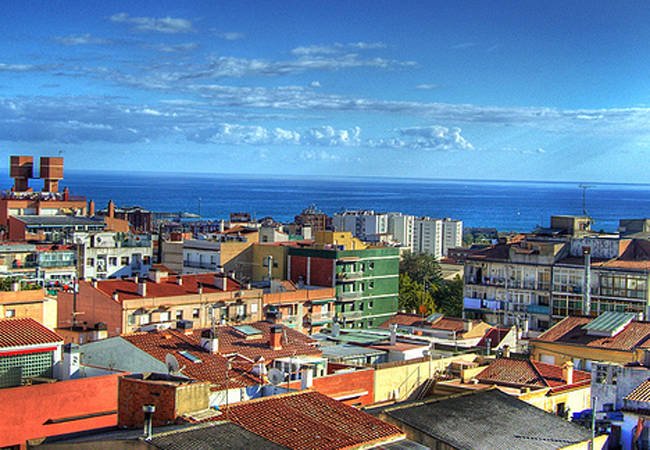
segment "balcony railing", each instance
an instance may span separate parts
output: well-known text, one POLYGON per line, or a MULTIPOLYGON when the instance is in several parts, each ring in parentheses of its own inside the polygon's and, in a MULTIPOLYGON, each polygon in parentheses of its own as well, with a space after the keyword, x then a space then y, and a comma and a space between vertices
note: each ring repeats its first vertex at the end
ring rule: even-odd
POLYGON ((202 262, 188 261, 183 261, 183 266, 191 268, 197 268, 211 270, 217 271, 217 264, 215 263, 202 262))
POLYGON ((542 314, 546 315, 550 314, 550 307, 551 306, 547 305, 529 304, 531 305, 527 305, 527 312, 533 314, 542 314))
POLYGON ((352 299, 359 298, 362 294, 362 292, 358 291, 344 291, 340 293, 340 296, 345 299, 352 299))
POLYGON ((348 311, 344 312, 341 312, 341 316, 345 319, 356 319, 362 317, 364 313, 363 311, 348 311))
POLYGON ((465 309, 488 310, 495 311, 503 309, 503 302, 498 300, 490 299, 484 299, 465 297, 463 302, 463 306, 465 309))
POLYGON ((313 325, 317 325, 331 322, 334 316, 333 314, 329 313, 314 313, 309 316, 309 322, 313 325))
POLYGON ((360 278, 363 276, 363 272, 358 271, 360 272, 340 272, 336 274, 337 281, 345 282, 348 281, 352 281, 360 278))

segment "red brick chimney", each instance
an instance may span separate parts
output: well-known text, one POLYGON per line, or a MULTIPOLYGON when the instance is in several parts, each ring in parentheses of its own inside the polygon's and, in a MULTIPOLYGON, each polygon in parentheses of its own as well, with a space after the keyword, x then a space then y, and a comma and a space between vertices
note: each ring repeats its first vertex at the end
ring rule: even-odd
POLYGON ((272 350, 282 350, 282 339, 283 329, 281 325, 273 325, 270 329, 270 346, 272 350))
POLYGON ((115 212, 115 205, 113 201, 111 200, 109 200, 107 211, 108 217, 110 218, 114 218, 115 212))
MULTIPOLYGON (((92 200, 89 201, 88 212, 88 216, 90 217, 94 217, 95 215, 95 202, 92 200)), ((67 190, 68 188, 66 187, 65 189, 67 190)), ((64 195, 65 193, 67 191, 64 191, 64 195)))

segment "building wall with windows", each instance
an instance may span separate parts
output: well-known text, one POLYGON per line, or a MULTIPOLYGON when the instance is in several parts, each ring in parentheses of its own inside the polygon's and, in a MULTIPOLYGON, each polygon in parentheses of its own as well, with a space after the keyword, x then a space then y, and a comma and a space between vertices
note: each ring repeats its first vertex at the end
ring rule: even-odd
POLYGON ((336 314, 345 327, 371 327, 378 326, 396 313, 398 301, 399 277, 399 248, 370 248, 363 250, 327 250, 308 248, 291 248, 289 251, 288 272, 292 282, 336 287, 336 314))
POLYGON ((425 253, 439 259, 443 256, 443 221, 440 219, 434 219, 425 217, 415 219, 413 237, 413 251, 417 253, 425 253))

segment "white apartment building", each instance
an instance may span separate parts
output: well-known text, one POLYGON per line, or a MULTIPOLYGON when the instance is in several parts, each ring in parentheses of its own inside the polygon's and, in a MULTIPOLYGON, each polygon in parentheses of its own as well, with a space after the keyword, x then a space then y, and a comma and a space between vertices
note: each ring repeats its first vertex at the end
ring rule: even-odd
POLYGON ((463 225, 462 221, 445 218, 442 224, 442 231, 443 235, 442 240, 442 255, 447 256, 449 248, 462 247, 463 225))
POLYGON ((135 235, 130 233, 112 232, 96 232, 92 233, 74 233, 73 241, 79 250, 77 256, 83 263, 79 265, 79 277, 84 278, 93 278, 102 279, 147 274, 152 264, 153 244, 150 235, 135 235))
POLYGON ((427 217, 415 218, 414 224, 413 241, 413 251, 416 253, 423 253, 431 255, 438 259, 442 258, 443 250, 443 219, 434 219, 427 217))
POLYGON ((346 231, 350 232, 356 237, 363 240, 376 241, 381 240, 380 236, 388 233, 388 215, 384 213, 378 213, 372 210, 358 210, 356 211, 346 211, 342 213, 335 213, 333 217, 333 225, 336 231, 346 231))
POLYGON ((403 213, 388 213, 388 233, 392 235, 393 241, 400 243, 402 247, 405 247, 414 252, 413 238, 414 232, 415 216, 402 214, 403 213))

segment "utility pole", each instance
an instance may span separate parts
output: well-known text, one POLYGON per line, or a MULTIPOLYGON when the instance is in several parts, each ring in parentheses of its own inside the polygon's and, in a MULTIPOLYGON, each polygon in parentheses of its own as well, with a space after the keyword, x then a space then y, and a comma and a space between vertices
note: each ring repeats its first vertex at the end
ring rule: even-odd
POLYGON ((580 184, 579 187, 582 191, 582 214, 587 217, 586 202, 586 193, 587 189, 594 187, 592 185, 580 184))
POLYGON ((596 409, 598 396, 593 396, 592 403, 592 408, 591 439, 590 448, 591 450, 595 450, 595 446, 596 426, 596 409))

